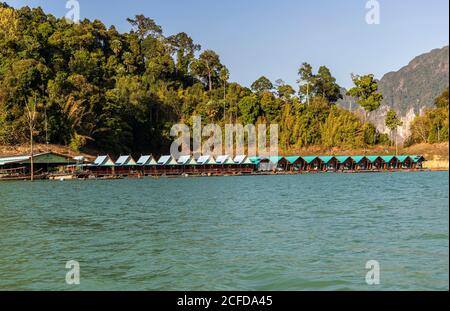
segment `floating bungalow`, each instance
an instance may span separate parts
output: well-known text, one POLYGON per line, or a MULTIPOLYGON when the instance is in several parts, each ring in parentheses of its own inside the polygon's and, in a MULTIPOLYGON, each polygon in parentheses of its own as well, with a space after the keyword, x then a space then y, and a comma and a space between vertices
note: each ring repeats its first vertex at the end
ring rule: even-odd
POLYGON ((115 165, 115 170, 116 175, 121 176, 128 176, 132 174, 136 174, 137 164, 136 162, 131 155, 124 155, 126 156, 121 156, 116 160, 115 165))
MULTIPOLYGON (((50 152, 46 153, 42 153, 33 155, 33 161, 34 179, 40 179, 44 178, 49 174, 64 170, 66 167, 79 164, 79 160, 68 156, 50 152)), ((31 155, 19 155, 17 156, 10 156, 0 157, 0 180, 29 179, 31 176, 31 155)))
POLYGON ((290 172, 297 172, 303 170, 306 164, 305 160, 302 157, 298 156, 288 156, 287 158, 286 156, 287 163, 288 161, 287 170, 290 172))
POLYGON ((349 171, 354 170, 355 164, 355 162, 353 158, 349 156, 337 156, 336 158, 338 162, 338 168, 336 168, 340 171, 349 171))
POLYGON ((136 163, 136 164, 143 176, 156 175, 158 163, 152 155, 144 155, 140 157, 136 163))
MULTIPOLYGON (((233 158, 228 155, 221 155, 216 158, 211 155, 204 155, 197 158, 190 155, 185 155, 175 158, 170 155, 164 155, 157 159, 151 155, 142 155, 136 162, 131 155, 122 155, 115 161, 108 155, 100 155, 90 164, 84 164, 84 158, 72 158, 52 153, 34 155, 35 176, 38 180, 40 173, 45 179, 49 173, 56 177, 58 171, 65 173, 70 172, 79 177, 93 176, 103 178, 153 176, 204 175, 208 176, 219 175, 266 174, 266 173, 297 174, 311 172, 359 172, 417 170, 421 170, 426 159, 421 155, 383 156, 293 156, 249 157, 245 155, 239 155, 233 158), (78 172, 80 167, 83 174, 78 172)), ((6 180, 20 177, 25 179, 30 173, 30 156, 0 157, 0 180, 6 180)))
POLYGON ((91 171, 98 177, 102 177, 115 175, 115 162, 111 159, 109 155, 101 155, 103 156, 98 156, 92 164, 86 166, 91 171))

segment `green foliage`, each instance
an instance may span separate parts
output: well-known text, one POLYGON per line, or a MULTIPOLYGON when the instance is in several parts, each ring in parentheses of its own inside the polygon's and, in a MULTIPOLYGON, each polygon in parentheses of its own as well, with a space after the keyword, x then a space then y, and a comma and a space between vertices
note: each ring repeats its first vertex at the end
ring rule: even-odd
POLYGON ((417 116, 411 124, 411 134, 406 143, 408 145, 416 143, 435 143, 444 142, 449 140, 449 106, 448 87, 440 96, 436 98, 435 103, 436 108, 426 110, 422 116, 417 116))
POLYGON ((301 83, 300 94, 303 100, 296 96, 293 88, 278 79, 275 87, 269 79, 262 77, 252 84, 252 90, 237 83, 229 82, 230 72, 221 62, 218 54, 211 50, 205 50, 196 57, 201 48, 184 32, 165 37, 162 27, 153 20, 142 15, 127 20, 133 28, 129 33, 120 33, 113 27, 107 28, 99 21, 83 20, 78 26, 44 13, 41 9, 23 8, 16 10, 0 2, 0 144, 19 144, 28 140, 25 104, 31 96, 38 102, 35 141, 69 145, 74 151, 90 146, 106 152, 121 153, 167 152, 171 143, 170 130, 172 125, 181 121, 189 124, 192 115, 202 115, 204 124, 214 122, 222 125, 229 122, 244 123, 279 123, 281 144, 285 147, 323 144, 327 146, 360 146, 376 142, 379 135, 371 124, 362 125, 356 116, 332 105, 340 96, 340 89, 329 69, 323 66, 314 75, 311 66, 305 63, 299 71, 301 83), (310 105, 304 105, 307 93, 310 105))
POLYGON ((307 100, 312 97, 316 96, 320 96, 326 99, 329 103, 334 104, 340 99, 342 99, 342 96, 339 85, 336 83, 336 79, 332 75, 329 69, 325 66, 320 67, 317 74, 313 74, 311 65, 307 63, 303 63, 298 72, 299 76, 300 90, 300 94, 303 99, 307 100))
POLYGON ((260 104, 258 100, 257 96, 253 95, 251 96, 247 96, 242 99, 239 103, 238 105, 241 115, 241 120, 246 124, 254 124, 256 121, 260 113, 260 104))
POLYGON ((271 81, 267 78, 263 76, 262 76, 251 85, 251 89, 255 92, 257 93, 270 92, 274 87, 271 81))
POLYGON ((391 110, 388 111, 385 122, 386 126, 392 131, 396 130, 398 127, 404 125, 398 117, 396 111, 391 109, 391 110))
POLYGON ((375 77, 371 74, 363 76, 353 75, 352 79, 355 86, 348 91, 347 95, 355 97, 358 104, 368 113, 369 113, 379 108, 383 100, 383 96, 378 90, 378 82, 373 78, 375 77))

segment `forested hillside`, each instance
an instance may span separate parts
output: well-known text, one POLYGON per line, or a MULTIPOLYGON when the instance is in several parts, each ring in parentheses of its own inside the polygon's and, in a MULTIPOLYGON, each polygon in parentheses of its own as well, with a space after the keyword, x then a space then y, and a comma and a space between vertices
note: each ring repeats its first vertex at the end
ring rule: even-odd
POLYGON ((371 123, 363 123, 361 116, 339 108, 335 104, 340 98, 340 88, 327 67, 314 68, 304 63, 299 70, 299 86, 286 85, 281 79, 273 82, 264 77, 259 78, 249 89, 229 80, 229 71, 214 51, 202 48, 185 33, 167 35, 153 19, 139 15, 128 19, 132 29, 129 33, 119 33, 114 27, 106 28, 102 22, 85 20, 76 25, 46 14, 40 9, 23 8, 16 10, 0 3, 0 144, 11 145, 27 142, 29 138, 29 127, 26 107, 36 104, 37 110, 35 137, 37 143, 66 144, 76 151, 86 146, 113 153, 138 152, 166 152, 172 139, 169 135, 170 127, 177 122, 190 122, 192 115, 201 115, 204 123, 214 122, 222 125, 230 122, 251 123, 278 123, 280 127, 280 143, 282 147, 302 147, 314 145, 355 148, 387 142, 387 136, 379 134, 371 123))

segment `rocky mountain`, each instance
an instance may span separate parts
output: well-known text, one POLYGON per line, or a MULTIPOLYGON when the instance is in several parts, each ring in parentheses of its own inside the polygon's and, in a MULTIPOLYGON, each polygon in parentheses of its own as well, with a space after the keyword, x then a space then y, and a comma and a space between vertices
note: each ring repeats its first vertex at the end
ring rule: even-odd
MULTIPOLYGON (((416 57, 409 64, 398 71, 385 74, 379 82, 379 88, 385 98, 379 110, 371 114, 370 119, 380 130, 387 133, 384 120, 387 112, 391 108, 395 109, 403 121, 403 125, 398 134, 405 139, 409 134, 409 130, 410 122, 414 119, 416 115, 421 114, 425 108, 432 107, 435 98, 440 95, 449 84, 449 45, 439 49, 435 49, 429 52, 416 57)), ((352 98, 344 97, 344 102, 343 107, 354 110, 359 108, 352 98)))

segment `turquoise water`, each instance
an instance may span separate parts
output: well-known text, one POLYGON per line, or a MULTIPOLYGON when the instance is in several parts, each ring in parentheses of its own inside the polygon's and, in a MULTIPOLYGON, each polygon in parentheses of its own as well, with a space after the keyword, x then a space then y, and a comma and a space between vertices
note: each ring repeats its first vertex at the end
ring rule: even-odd
POLYGON ((0 183, 0 290, 306 290, 449 290, 449 207, 448 172, 418 172, 414 173, 349 174, 325 174, 290 176, 230 177, 126 180, 106 181, 26 182, 0 183), (66 263, 76 259, 81 265, 81 285, 65 285, 66 263), (366 285, 366 263, 370 260, 378 260, 381 270, 380 286, 366 285))

